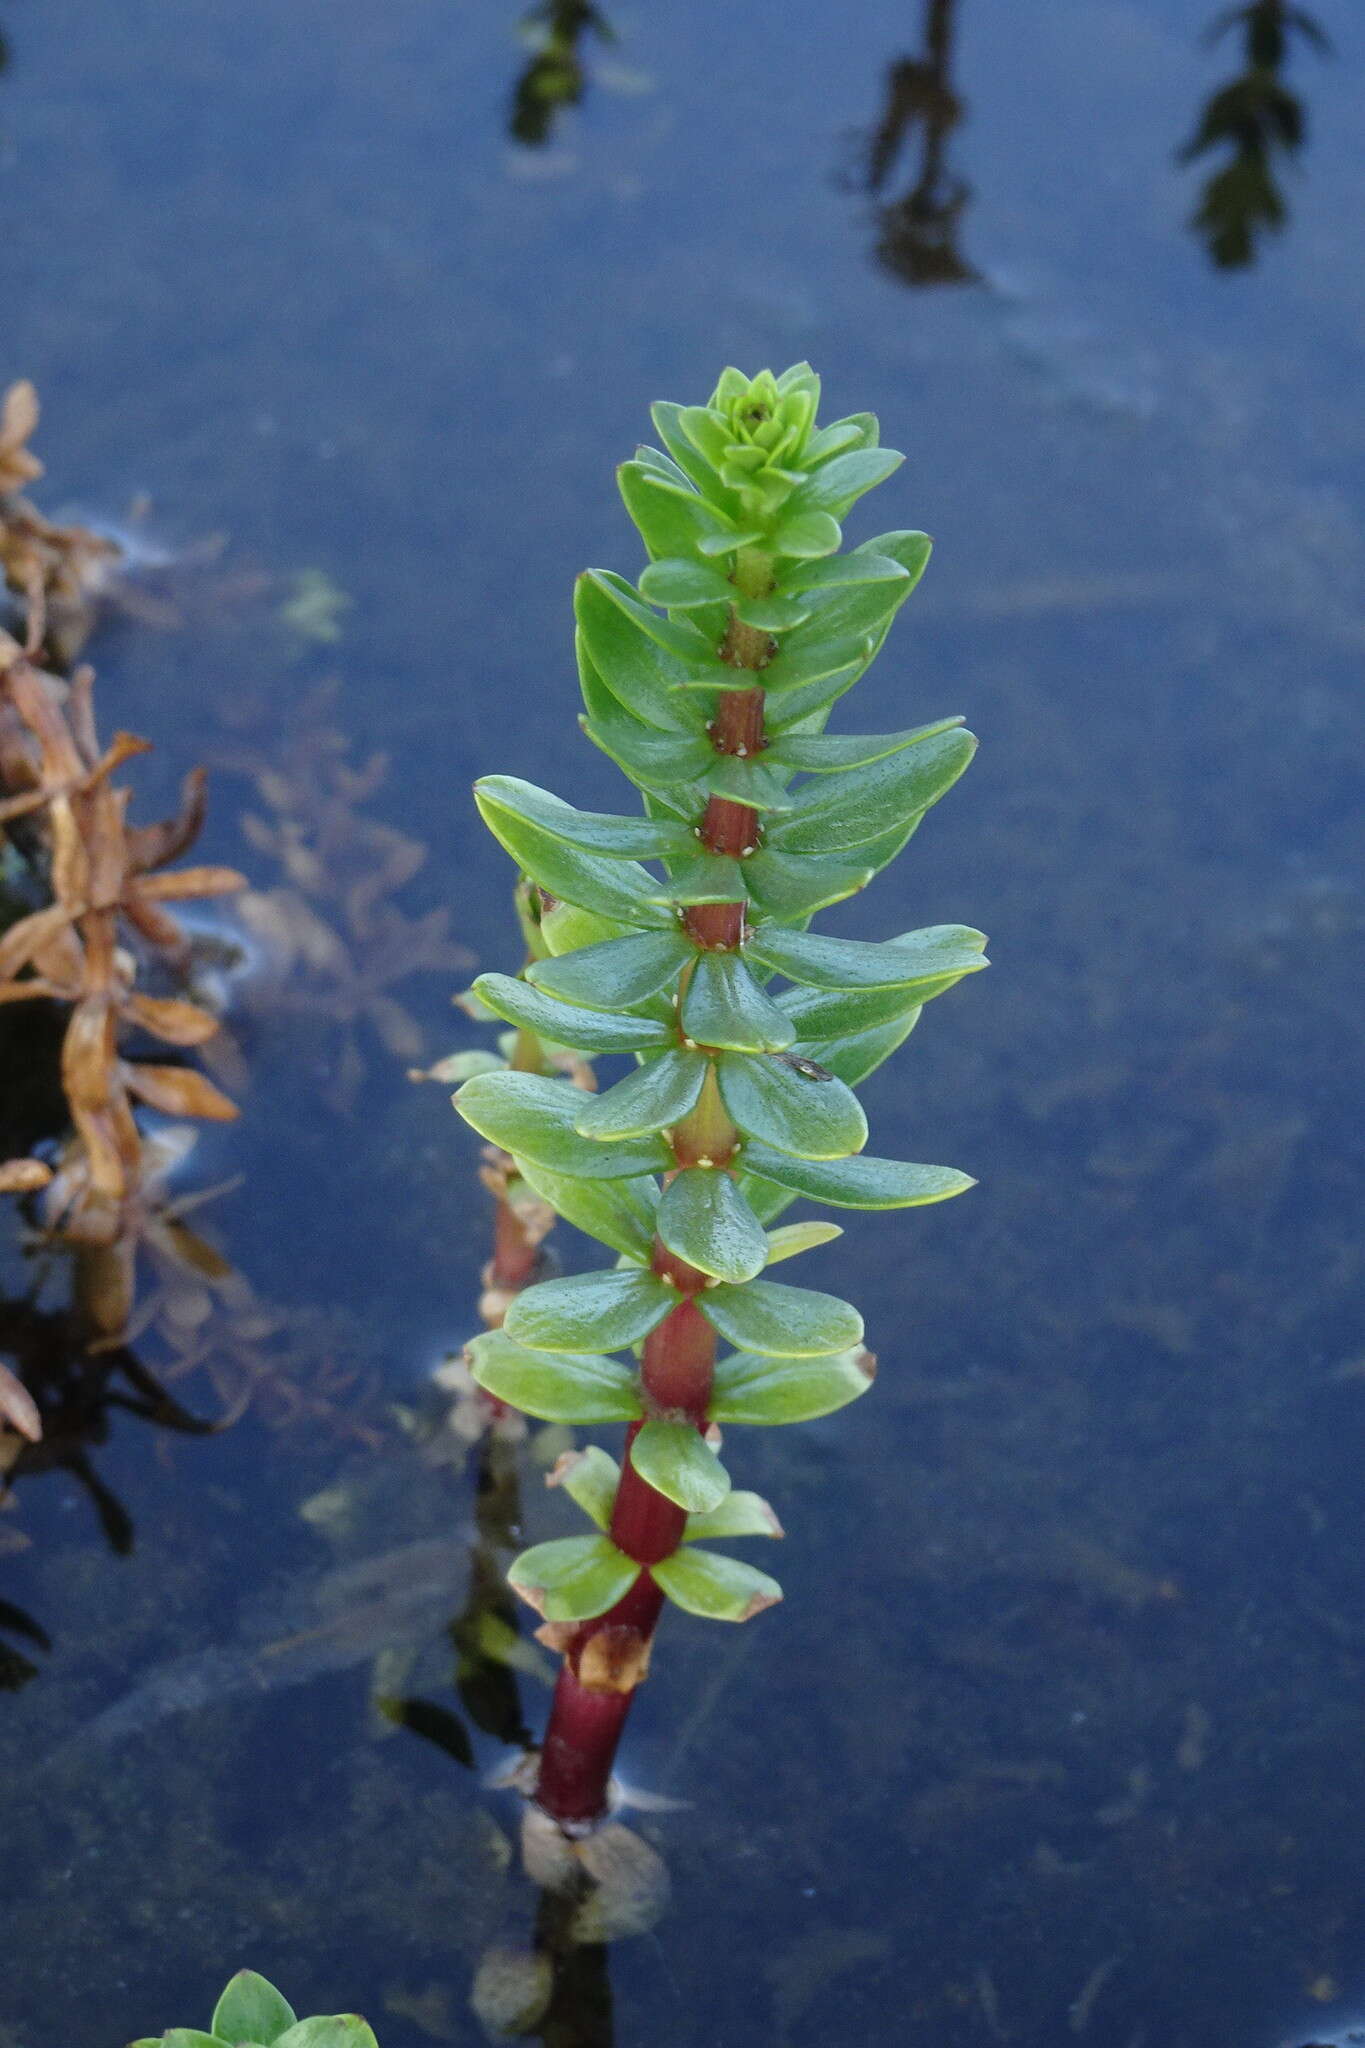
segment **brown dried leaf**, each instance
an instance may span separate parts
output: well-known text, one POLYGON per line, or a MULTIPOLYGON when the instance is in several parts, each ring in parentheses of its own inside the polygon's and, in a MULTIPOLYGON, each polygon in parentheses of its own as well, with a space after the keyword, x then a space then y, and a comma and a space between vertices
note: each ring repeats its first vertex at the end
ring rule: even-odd
POLYGON ((138 880, 134 886, 138 896, 167 900, 218 895, 238 892, 248 887, 247 878, 237 870, 220 865, 198 865, 138 880))
POLYGON ((237 1107, 203 1075, 192 1068, 125 1062, 120 1069, 128 1092, 151 1107, 171 1115, 185 1115, 218 1121, 233 1121, 239 1114, 237 1107))
POLYGON ((177 998, 158 998, 132 993, 123 1001, 122 1010, 126 1018, 167 1043, 184 1046, 198 1045, 214 1035, 219 1027, 217 1018, 193 1003, 177 998))
POLYGON ((0 1162, 0 1193, 26 1193, 35 1191, 48 1185, 52 1178, 51 1169, 42 1162, 35 1159, 24 1158, 0 1162))
POLYGON ((0 1418, 29 1441, 36 1442, 42 1438, 42 1425, 40 1413, 29 1392, 7 1367, 0 1365, 0 1418))
POLYGON ((0 979, 9 980, 32 960, 70 922, 71 912, 67 906, 59 902, 32 913, 12 925, 0 940, 0 979))

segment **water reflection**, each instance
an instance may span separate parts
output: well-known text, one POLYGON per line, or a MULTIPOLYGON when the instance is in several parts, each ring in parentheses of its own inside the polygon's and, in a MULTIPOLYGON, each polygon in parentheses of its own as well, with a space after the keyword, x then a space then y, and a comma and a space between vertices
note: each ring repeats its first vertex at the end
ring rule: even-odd
POLYGON ((971 196, 971 187, 948 168, 948 141, 966 110, 951 81, 956 0, 926 0, 920 55, 896 59, 887 70, 883 111, 875 130, 858 140, 856 182, 878 201, 876 259, 905 284, 915 287, 976 282, 979 274, 957 247, 961 220, 971 196), (917 132, 919 149, 907 166, 910 183, 899 198, 885 197, 902 157, 908 157, 917 132))
POLYGON ((1277 171, 1301 151, 1307 134, 1302 101, 1285 83, 1282 74, 1295 34, 1325 55, 1331 47, 1319 23, 1308 13, 1281 0, 1253 0, 1253 4, 1223 13, 1211 25, 1207 39, 1212 44, 1230 30, 1240 30, 1245 69, 1215 91, 1205 103, 1197 129, 1176 160, 1187 165, 1215 150, 1229 150, 1226 161, 1207 178, 1189 226, 1203 241, 1213 265, 1222 269, 1244 268, 1256 262, 1260 238, 1285 226, 1288 213, 1277 171))
POLYGON ((544 146, 551 138, 558 115, 563 108, 580 104, 587 83, 580 47, 590 32, 601 42, 614 43, 615 35, 604 15, 587 0, 544 0, 521 18, 520 31, 532 52, 515 85, 508 115, 508 130, 514 139, 530 147, 544 146))

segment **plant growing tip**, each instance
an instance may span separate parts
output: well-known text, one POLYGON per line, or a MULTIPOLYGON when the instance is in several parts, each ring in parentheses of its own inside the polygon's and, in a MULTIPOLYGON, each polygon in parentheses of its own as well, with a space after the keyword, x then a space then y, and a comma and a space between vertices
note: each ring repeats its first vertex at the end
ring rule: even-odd
POLYGON ((909 1034, 925 1004, 986 964, 979 932, 939 925, 873 944, 811 933, 813 914, 858 892, 893 859, 970 762, 977 743, 954 716, 871 737, 827 734, 830 711, 866 670, 929 559, 926 534, 894 530, 842 552, 842 522, 859 498, 900 466, 867 413, 818 427, 819 380, 804 362, 778 375, 726 369, 707 405, 653 407, 661 448, 643 447, 617 471, 621 493, 650 558, 637 583, 592 569, 574 587, 583 730, 642 793, 640 815, 587 812, 510 775, 482 776, 474 796, 488 827, 540 892, 539 953, 523 978, 481 976, 477 999, 511 1025, 587 1055, 628 1055, 630 1071, 593 1096, 543 1073, 480 1072, 456 1093, 456 1108, 558 1210, 619 1254, 615 1269, 530 1285, 468 1353, 474 1380, 499 1399, 556 1422, 626 1422, 622 1464, 594 1447, 553 1473, 594 1529, 534 1546, 511 1565, 510 1582, 545 1619, 540 1638, 564 1654, 534 1796, 545 1816, 574 1832, 603 1817, 614 1751, 665 1599, 694 1615, 741 1623, 782 1598, 773 1578, 697 1541, 783 1533, 768 1503, 730 1485, 715 1424, 784 1424, 828 1414, 864 1393, 875 1371, 856 1309, 834 1296, 769 1280, 766 1269, 839 1235, 828 1222, 772 1226, 798 1196, 840 1208, 893 1209, 943 1200, 973 1184, 956 1170, 867 1156, 868 1127, 855 1090, 909 1034))
POLYGON ((129 2044, 129 2048, 226 2048, 309 2048, 379 2048, 374 2033, 364 2020, 355 2014, 298 2018, 281 1993, 267 1979, 249 1970, 241 1970, 229 1981, 218 2001, 208 2033, 193 2028, 173 2028, 156 2037, 147 2037, 129 2044))

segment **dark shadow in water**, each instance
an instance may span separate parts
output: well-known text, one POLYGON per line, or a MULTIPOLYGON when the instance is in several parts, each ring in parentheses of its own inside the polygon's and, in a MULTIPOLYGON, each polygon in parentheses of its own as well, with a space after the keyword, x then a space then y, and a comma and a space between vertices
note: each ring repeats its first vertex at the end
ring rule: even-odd
POLYGON ((589 30, 605 43, 615 42, 615 35, 603 14, 587 0, 544 0, 522 17, 521 32, 533 51, 515 85, 509 110, 508 131, 515 140, 530 147, 544 146, 551 138, 558 113, 563 107, 579 105, 587 82, 579 47, 589 30))
POLYGON ((926 0, 921 55, 896 58, 887 70, 884 107, 877 128, 857 138, 853 181, 876 200, 877 260, 904 284, 916 287, 977 282, 979 274, 957 247, 961 220, 971 196, 971 186, 950 171, 947 160, 949 137, 966 111, 951 82, 956 0, 926 0), (886 196, 899 162, 918 132, 918 154, 910 166, 911 183, 898 199, 886 196))
POLYGON ((1213 44, 1230 29, 1240 29, 1245 66, 1241 74, 1216 90, 1205 103, 1197 130, 1176 156, 1185 165, 1224 147, 1232 153, 1207 179, 1189 226, 1203 240, 1212 263, 1219 269, 1247 268, 1257 260, 1260 237, 1282 229, 1289 215, 1277 173, 1280 166, 1299 154, 1307 135, 1301 98, 1289 89, 1281 77, 1295 32, 1324 55, 1331 50, 1327 36, 1312 15, 1281 0, 1253 0, 1253 4, 1229 10, 1212 22, 1205 41, 1213 44))

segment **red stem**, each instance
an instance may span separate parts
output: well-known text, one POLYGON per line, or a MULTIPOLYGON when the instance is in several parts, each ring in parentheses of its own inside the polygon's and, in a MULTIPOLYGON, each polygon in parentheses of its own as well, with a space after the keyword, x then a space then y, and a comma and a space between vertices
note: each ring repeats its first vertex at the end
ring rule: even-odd
MULTIPOLYGON (((686 1513, 642 1479, 629 1456, 641 1423, 631 1425, 609 1532, 617 1547, 644 1567, 626 1594, 610 1610, 575 1629, 567 1641, 541 1757, 535 1797, 539 1806, 564 1829, 581 1830, 600 1820, 607 1810, 611 1768, 634 1694, 647 1671, 649 1652, 664 1599, 648 1568, 671 1555, 682 1539, 686 1513)), ((715 1332, 690 1298, 705 1286, 705 1276, 656 1241, 653 1268, 678 1286, 684 1297, 644 1343, 640 1384, 647 1414, 684 1417, 705 1431, 715 1355, 715 1332)), ((756 687, 722 692, 711 736, 717 752, 742 758, 757 755, 764 747, 764 690, 756 687)), ((700 824, 701 843, 714 852, 739 858, 759 844, 758 815, 753 808, 712 795, 700 824)), ((736 948, 742 941, 747 901, 693 906, 685 910, 684 927, 699 947, 736 948)), ((759 668, 772 648, 765 637, 733 627, 729 657, 735 666, 759 668)), ((688 1156, 684 1141, 675 1146, 680 1162, 688 1156)))

